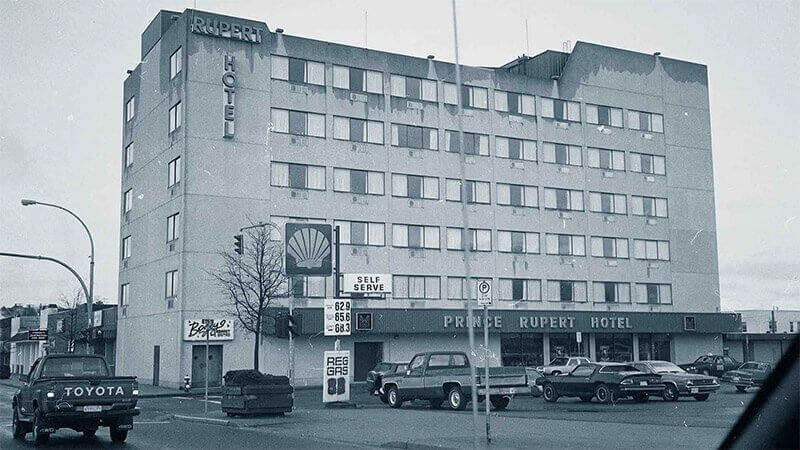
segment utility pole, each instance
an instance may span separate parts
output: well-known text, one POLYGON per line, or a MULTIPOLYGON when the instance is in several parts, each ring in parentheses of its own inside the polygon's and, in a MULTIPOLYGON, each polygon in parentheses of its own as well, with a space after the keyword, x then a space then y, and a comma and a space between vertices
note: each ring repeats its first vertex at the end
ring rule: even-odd
POLYGON ((205 393, 204 410, 204 414, 207 415, 208 411, 208 403, 209 375, 209 362, 210 334, 213 322, 213 319, 205 319, 203 320, 205 327, 206 340, 205 350, 206 348, 205 361, 205 393))

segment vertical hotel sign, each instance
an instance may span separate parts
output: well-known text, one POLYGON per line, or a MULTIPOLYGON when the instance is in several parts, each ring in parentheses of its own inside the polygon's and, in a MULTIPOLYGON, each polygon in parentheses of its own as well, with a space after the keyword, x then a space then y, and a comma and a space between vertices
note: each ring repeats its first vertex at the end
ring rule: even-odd
POLYGON ((224 138, 233 139, 235 131, 235 89, 236 85, 235 58, 233 55, 224 55, 224 68, 222 78, 224 97, 224 112, 223 114, 224 120, 223 124, 224 128, 224 138))

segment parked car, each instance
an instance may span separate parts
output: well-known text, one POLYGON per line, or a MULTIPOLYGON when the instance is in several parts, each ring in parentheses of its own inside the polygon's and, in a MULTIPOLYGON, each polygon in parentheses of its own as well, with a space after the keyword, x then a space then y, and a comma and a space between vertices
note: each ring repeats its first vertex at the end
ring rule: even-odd
POLYGON ((568 374, 546 375, 535 381, 542 386, 544 400, 555 403, 560 397, 577 397, 586 402, 590 402, 595 397, 602 403, 612 403, 624 397, 631 397, 638 402, 647 401, 650 395, 657 395, 661 396, 665 387, 661 379, 661 375, 642 372, 630 365, 619 363, 588 363, 577 366, 568 374))
POLYGON ((731 370, 724 373, 721 378, 724 381, 731 382, 736 388, 738 392, 745 392, 747 388, 754 387, 758 387, 762 386, 764 382, 772 371, 772 364, 766 362, 750 361, 744 363, 735 370, 731 370))
POLYGON ((578 365, 587 363, 591 363, 590 359, 585 357, 555 357, 548 365, 536 367, 536 369, 540 374, 545 375, 569 373, 578 365))
MULTIPOLYGON (((427 352, 415 355, 404 372, 384 376, 380 395, 384 395, 390 407, 399 409, 405 401, 418 400, 428 400, 432 408, 440 408, 446 403, 452 410, 464 410, 471 399, 470 361, 464 352, 427 352)), ((501 410, 507 407, 513 395, 530 392, 524 367, 489 367, 490 380, 488 392, 483 381, 483 368, 478 368, 475 381, 478 395, 478 401, 483 401, 487 394, 495 410, 501 410)))
POLYGON ((27 433, 33 433, 35 444, 41 444, 49 440, 49 436, 60 428, 70 428, 89 437, 94 436, 99 426, 109 427, 112 443, 125 442, 129 430, 133 429, 133 417, 140 413, 136 406, 138 399, 138 384, 135 377, 111 376, 105 359, 99 355, 55 354, 42 357, 34 362, 28 375, 22 375, 23 384, 12 398, 12 430, 14 438, 23 439, 27 433))
POLYGON ((697 373, 705 375, 711 375, 719 377, 726 371, 735 369, 740 366, 741 363, 728 356, 708 354, 699 357, 692 363, 679 364, 680 367, 690 373, 697 373))
POLYGON ((690 374, 672 362, 652 360, 654 361, 641 361, 634 363, 629 363, 634 367, 642 372, 661 375, 661 379, 665 386, 663 393, 663 397, 665 401, 676 401, 682 396, 691 396, 700 401, 704 401, 708 399, 711 393, 716 392, 720 387, 719 383, 715 377, 697 374, 690 374))
POLYGON ((390 374, 401 373, 405 371, 408 363, 390 362, 380 362, 372 370, 367 373, 366 380, 366 386, 367 392, 371 395, 375 395, 381 397, 385 403, 385 398, 380 396, 380 392, 379 392, 382 385, 382 380, 385 375, 390 374))

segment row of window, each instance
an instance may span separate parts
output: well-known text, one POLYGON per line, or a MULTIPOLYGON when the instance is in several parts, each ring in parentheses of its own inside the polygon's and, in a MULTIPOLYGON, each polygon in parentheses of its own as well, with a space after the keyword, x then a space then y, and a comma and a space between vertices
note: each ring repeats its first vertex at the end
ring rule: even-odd
MULTIPOLYGON (((590 300, 596 303, 609 303, 672 304, 671 284, 647 283, 634 283, 611 281, 590 282, 579 280, 548 280, 516 278, 499 278, 497 285, 497 299, 503 301, 543 301, 582 303, 590 300), (591 286, 591 291, 587 293, 587 286, 591 286)), ((393 299, 420 299, 437 300, 443 298, 440 285, 441 276, 393 275, 393 299)), ((328 296, 326 278, 320 277, 299 277, 291 279, 291 293, 296 297, 323 298, 328 296)), ((446 298, 450 300, 467 300, 467 286, 465 277, 446 277, 446 298)), ((165 298, 171 300, 177 296, 178 283, 177 270, 172 270, 165 273, 165 298)), ((120 305, 127 306, 130 300, 130 283, 121 284, 120 305)), ((492 281, 487 278, 474 278, 473 283, 483 280, 492 281)), ((289 295, 289 282, 285 283, 285 292, 289 295)), ((473 285, 471 292, 474 297, 477 286, 473 285)))
MULTIPOLYGON (((272 78, 297 83, 325 86, 325 63, 282 56, 273 55, 271 59, 272 78)), ((361 93, 384 94, 384 76, 382 72, 337 65, 333 65, 332 82, 333 87, 361 93)), ((389 83, 391 97, 431 102, 438 102, 439 98, 436 80, 391 74, 389 83)), ((443 82, 443 103, 450 105, 456 105, 460 96, 462 107, 489 110, 489 89, 481 87, 463 85, 460 93, 455 83, 443 82)), ((527 94, 498 90, 494 90, 494 110, 513 114, 536 116, 535 96, 527 94)), ((580 103, 545 97, 541 97, 542 116, 559 120, 577 122, 581 121, 580 103)), ((586 123, 623 128, 623 109, 604 105, 586 104, 586 123)), ((628 110, 628 127, 632 129, 656 132, 663 132, 663 115, 632 110, 628 110)))

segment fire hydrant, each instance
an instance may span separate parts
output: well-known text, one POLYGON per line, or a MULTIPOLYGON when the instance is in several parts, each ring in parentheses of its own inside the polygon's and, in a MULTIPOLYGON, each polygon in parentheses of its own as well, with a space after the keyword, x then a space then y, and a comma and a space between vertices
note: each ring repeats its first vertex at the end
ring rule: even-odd
POLYGON ((188 374, 184 376, 183 381, 183 390, 184 392, 189 393, 191 388, 191 379, 189 375, 188 374))

